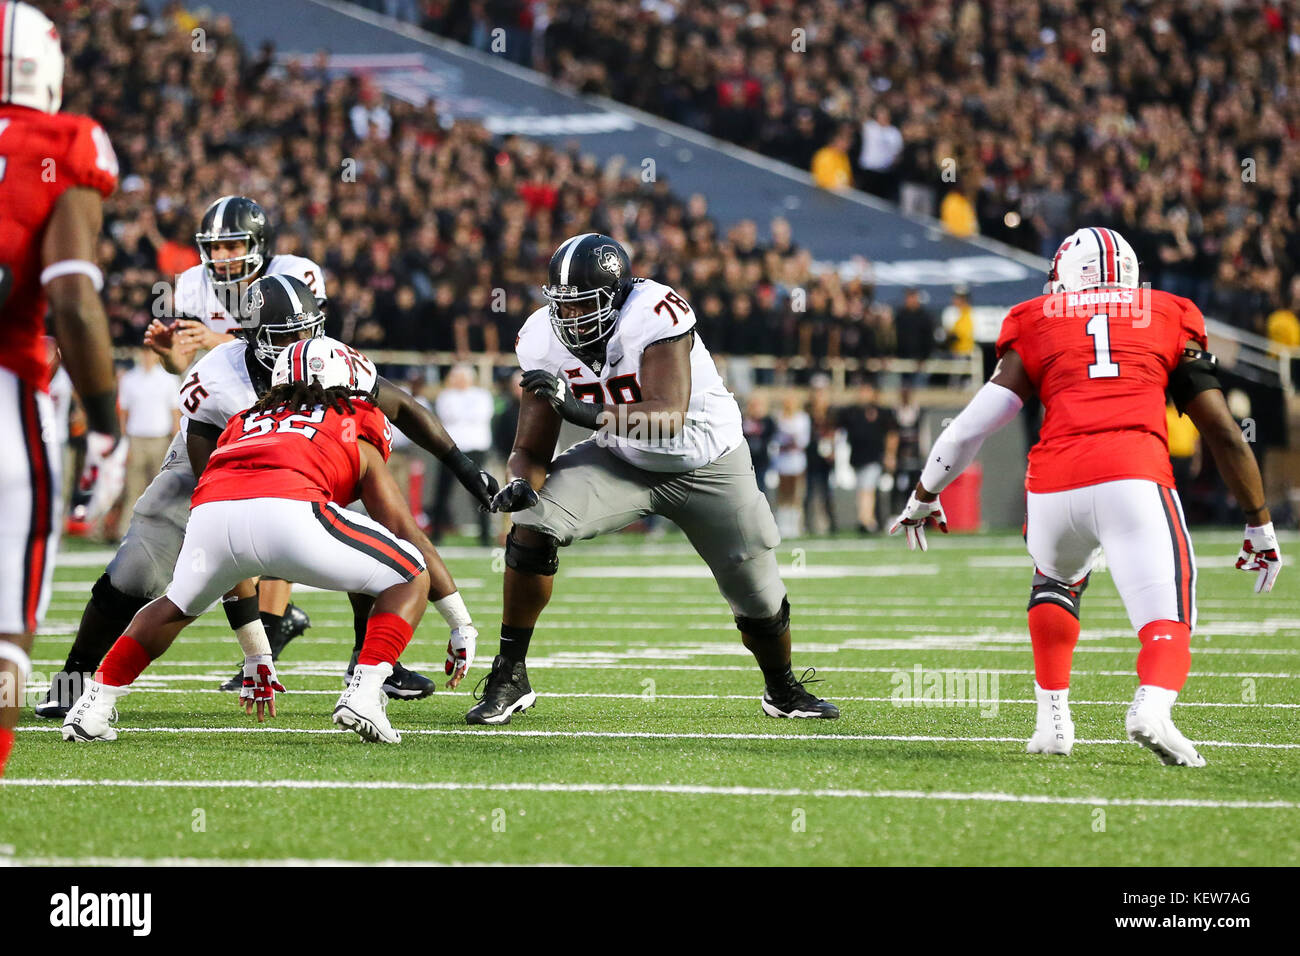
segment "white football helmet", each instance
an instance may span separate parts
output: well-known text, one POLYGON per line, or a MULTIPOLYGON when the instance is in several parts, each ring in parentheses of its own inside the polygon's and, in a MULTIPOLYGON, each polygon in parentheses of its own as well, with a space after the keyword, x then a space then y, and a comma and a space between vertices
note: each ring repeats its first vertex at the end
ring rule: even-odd
POLYGON ((326 337, 315 337, 300 340, 280 351, 272 372, 272 385, 276 386, 292 382, 318 382, 322 388, 344 387, 355 393, 371 394, 378 382, 373 364, 358 352, 338 340, 326 337))
POLYGON ((57 29, 47 17, 33 6, 22 2, 1 2, 0 7, 0 102, 32 108, 51 114, 58 113, 61 104, 64 70, 64 58, 57 29))
POLYGON ((1091 288, 1105 287, 1138 288, 1138 259, 1129 243, 1114 230, 1098 227, 1086 227, 1078 230, 1066 239, 1058 249, 1053 259, 1046 291, 1051 293, 1076 292, 1091 288))

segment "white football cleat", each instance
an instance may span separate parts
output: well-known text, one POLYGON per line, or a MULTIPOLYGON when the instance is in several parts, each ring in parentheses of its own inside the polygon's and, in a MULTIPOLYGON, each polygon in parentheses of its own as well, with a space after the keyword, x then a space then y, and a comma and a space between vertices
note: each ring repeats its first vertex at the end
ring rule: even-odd
POLYGON ((1176 692, 1148 685, 1139 687, 1126 716, 1126 729, 1129 739, 1140 743, 1155 754, 1165 765, 1176 766, 1203 767, 1207 763, 1193 745, 1173 724, 1170 711, 1176 692))
POLYGON ((115 701, 129 691, 127 687, 110 687, 92 679, 87 683, 84 691, 69 709, 62 726, 62 736, 64 740, 82 742, 102 740, 109 741, 117 739, 117 732, 111 725, 118 717, 115 701))
POLYGON ((344 728, 354 730, 365 740, 374 743, 399 743, 402 737, 390 724, 386 711, 388 699, 383 689, 383 684, 393 672, 392 664, 382 663, 375 665, 355 665, 348 685, 340 697, 333 712, 333 723, 344 728))
POLYGON ((1035 681, 1035 692, 1038 705, 1036 728, 1026 747, 1027 752, 1033 754, 1049 754, 1067 756, 1071 753, 1075 737, 1075 730, 1068 704, 1068 688, 1060 690, 1044 690, 1035 681))

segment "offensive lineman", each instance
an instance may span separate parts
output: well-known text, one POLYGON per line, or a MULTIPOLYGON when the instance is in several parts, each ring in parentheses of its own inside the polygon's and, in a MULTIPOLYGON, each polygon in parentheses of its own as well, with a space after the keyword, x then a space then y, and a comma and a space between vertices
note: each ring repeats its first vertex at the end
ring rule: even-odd
POLYGON ((837 707, 810 694, 792 673, 788 600, 772 550, 780 541, 767 500, 758 488, 735 401, 725 387, 696 328, 696 313, 672 288, 651 280, 631 277, 628 253, 611 237, 592 233, 570 237, 553 253, 543 294, 550 303, 527 318, 516 343, 524 390, 514 446, 507 467, 512 480, 495 496, 494 510, 515 513, 507 543, 500 653, 494 660, 481 702, 466 714, 470 724, 502 724, 535 702, 524 660, 536 622, 550 598, 560 547, 622 528, 649 514, 660 514, 678 523, 709 567, 766 682, 761 709, 772 717, 836 718, 837 707), (598 433, 553 458, 563 420, 598 433))
POLYGON ((48 389, 50 373, 45 339, 46 309, 67 370, 86 410, 89 428, 83 490, 91 490, 89 512, 96 517, 108 509, 122 489, 126 443, 120 439, 110 335, 99 293, 104 279, 94 259, 102 221, 102 200, 115 190, 119 165, 105 131, 88 117, 60 113, 65 63, 57 30, 49 19, 27 3, 0 2, 0 446, 5 452, 0 458, 0 776, 11 750, 29 666, 33 636, 48 607, 55 556, 59 543, 60 455, 48 389))
MULTIPOLYGON (((334 711, 333 721, 373 742, 401 742, 387 718, 384 683, 422 616, 426 602, 433 602, 451 628, 451 644, 472 654, 477 631, 449 572, 412 517, 386 465, 391 446, 391 427, 374 402, 375 379, 371 366, 357 352, 330 338, 307 338, 282 350, 275 363, 270 391, 253 407, 229 420, 193 494, 193 511, 167 593, 137 613, 65 720, 61 733, 69 741, 113 740, 113 707, 148 664, 163 654, 183 628, 242 579, 270 573, 324 588, 364 593, 375 597, 359 662, 334 711), (370 518, 340 508, 359 496, 365 501, 370 518)), ((240 635, 245 654, 241 697, 248 713, 276 715, 274 692, 283 691, 275 672, 269 643, 263 635, 240 635)), ((249 290, 251 298, 261 295, 260 283, 249 290)))
POLYGON ((1069 755, 1075 739, 1068 698, 1072 656, 1080 631, 1080 599, 1101 550, 1141 644, 1137 660, 1139 686, 1126 717, 1126 733, 1168 765, 1203 766, 1205 761, 1172 722, 1170 710, 1190 671, 1190 633, 1196 622, 1195 558, 1171 471, 1165 421, 1166 393, 1194 422, 1248 520, 1236 568, 1257 573, 1256 593, 1270 591, 1282 565, 1258 467, 1222 396, 1201 313, 1191 301, 1162 291, 1138 292, 1138 262, 1129 244, 1111 229, 1083 227, 1065 240, 1053 259, 1047 293, 1013 308, 1004 321, 996 348, 1000 361, 992 377, 935 442, 922 475, 890 534, 906 529, 910 547, 926 550, 925 526, 948 530, 938 495, 970 463, 986 437, 1012 420, 1035 393, 1046 411, 1039 438, 1028 456, 1026 542, 1035 566, 1027 615, 1036 671, 1037 722, 1027 752, 1069 755))

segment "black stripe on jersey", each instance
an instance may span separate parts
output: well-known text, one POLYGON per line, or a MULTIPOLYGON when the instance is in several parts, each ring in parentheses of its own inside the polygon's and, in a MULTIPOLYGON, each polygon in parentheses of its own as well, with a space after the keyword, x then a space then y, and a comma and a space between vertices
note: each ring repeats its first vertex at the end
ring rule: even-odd
MULTIPOLYGON (((376 548, 347 534, 334 525, 329 517, 324 513, 326 507, 318 502, 312 502, 313 514, 324 529, 335 539, 383 564, 402 577, 403 581, 411 581, 415 576, 392 557, 383 553, 376 548)), ((331 510, 333 518, 356 533, 368 538, 376 538, 376 532, 373 528, 357 525, 343 517, 342 510, 331 510)), ((395 539, 388 542, 396 550, 402 550, 395 539)), ((423 565, 422 558, 419 563, 423 565)))

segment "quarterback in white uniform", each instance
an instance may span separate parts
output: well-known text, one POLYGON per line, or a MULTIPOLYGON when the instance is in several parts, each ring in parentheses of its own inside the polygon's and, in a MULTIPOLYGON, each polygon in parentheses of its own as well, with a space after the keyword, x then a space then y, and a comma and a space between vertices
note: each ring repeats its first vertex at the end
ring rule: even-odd
POLYGON ((735 398, 727 391, 696 328, 696 316, 685 299, 665 284, 631 276, 627 252, 611 237, 589 232, 566 240, 554 253, 543 293, 550 304, 527 318, 516 344, 524 391, 514 447, 507 466, 511 480, 494 499, 494 510, 514 513, 507 545, 501 644, 480 703, 466 715, 471 724, 501 724, 536 701, 526 674, 525 655, 536 623, 550 596, 560 547, 622 528, 653 513, 678 523, 709 568, 767 682, 761 709, 772 717, 835 718, 839 710, 808 692, 792 673, 788 601, 773 552, 780 539, 768 504, 756 481, 735 398), (555 458, 556 443, 564 420, 596 433, 555 458))

